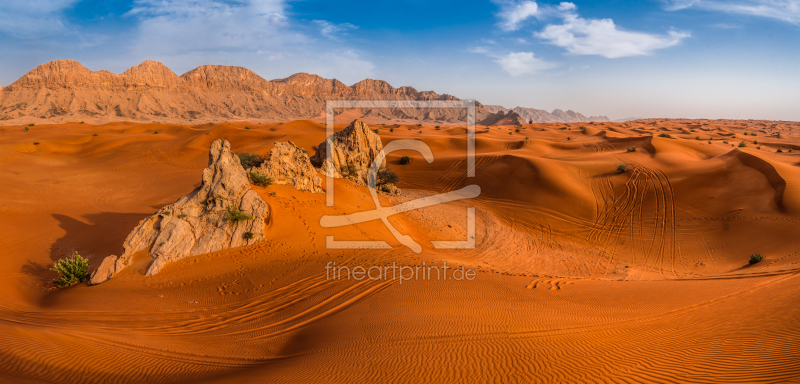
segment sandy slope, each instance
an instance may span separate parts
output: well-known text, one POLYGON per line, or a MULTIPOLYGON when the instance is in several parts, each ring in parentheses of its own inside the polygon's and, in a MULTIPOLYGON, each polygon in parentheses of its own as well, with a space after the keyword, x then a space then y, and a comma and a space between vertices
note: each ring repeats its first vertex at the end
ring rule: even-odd
POLYGON ((798 242, 800 217, 799 124, 744 121, 670 121, 537 125, 522 127, 478 127, 476 179, 466 179, 464 127, 381 125, 381 139, 422 138, 433 150, 437 160, 428 165, 417 153, 391 153, 388 164, 402 175, 403 197, 384 198, 384 206, 477 183, 483 190, 479 198, 394 216, 389 220, 402 232, 423 243, 423 253, 415 254, 399 245, 384 226, 366 223, 344 228, 322 228, 318 222, 323 214, 347 213, 374 208, 366 190, 344 182, 336 182, 336 207, 325 207, 324 197, 281 186, 255 187, 274 211, 266 243, 177 261, 153 277, 145 278, 146 256, 133 268, 104 284, 53 290, 47 282, 54 274, 47 270, 53 261, 76 249, 96 266, 105 255, 120 253, 123 240, 138 221, 198 186, 210 142, 224 136, 236 151, 269 152, 272 142, 290 140, 309 150, 324 138, 324 127, 308 120, 271 124, 142 125, 133 123, 36 125, 25 132, 22 126, 0 126, 0 215, 0 382, 164 383, 185 382, 273 383, 280 382, 794 382, 800 380, 800 290, 798 242), (443 261, 478 271, 474 281, 354 281, 326 279, 325 265, 440 265, 443 261), (460 251, 434 250, 427 240, 463 240, 467 205, 477 206, 477 249, 460 251), (326 250, 325 236, 341 239, 382 239, 396 247, 391 250, 326 250), (766 259, 750 267, 748 255, 759 251, 766 259), (397 164, 401 155, 412 156, 410 165, 397 164), (614 173, 617 164, 627 164, 627 173, 614 173))

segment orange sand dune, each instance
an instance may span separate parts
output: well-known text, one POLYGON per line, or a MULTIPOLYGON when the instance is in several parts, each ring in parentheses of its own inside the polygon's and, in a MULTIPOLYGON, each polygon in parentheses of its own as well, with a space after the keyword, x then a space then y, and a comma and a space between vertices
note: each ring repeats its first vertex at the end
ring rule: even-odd
MULTIPOLYGON (((483 191, 478 198, 391 216, 391 224, 423 245, 418 255, 399 244, 383 224, 372 222, 337 228, 322 228, 320 216, 374 209, 368 190, 338 179, 335 184, 335 207, 325 207, 325 195, 299 192, 288 186, 255 187, 273 211, 265 243, 179 260, 152 277, 143 276, 150 259, 144 254, 133 266, 102 285, 53 289, 51 263, 77 250, 96 267, 104 256, 121 253, 123 240, 140 220, 198 186, 210 143, 224 136, 235 150, 268 154, 274 142, 290 140, 310 152, 325 138, 325 127, 313 121, 187 125, 117 123, 20 126, 0 126, 0 176, 4 181, 0 197, 0 293, 0 383, 71 383, 542 382, 780 383, 800 381, 800 256, 795 239, 800 238, 800 125, 788 122, 644 120, 624 123, 587 123, 478 127, 475 178, 467 178, 465 127, 376 124, 384 144, 397 139, 420 138, 432 148, 436 160, 429 165, 417 152, 399 151, 388 155, 387 164, 401 175, 402 196, 381 196, 384 207, 477 183, 483 191), (329 278, 325 265, 447 265, 476 270, 475 280, 353 280, 329 278), (428 240, 463 240, 467 231, 466 206, 476 206, 476 249, 436 250, 428 240), (326 235, 345 240, 386 240, 393 250, 326 250, 326 235), (759 251, 766 259, 749 266, 749 255, 759 251), (408 165, 399 165, 402 155, 412 158, 408 165), (626 173, 615 172, 619 163, 627 166, 626 173)), ((337 118, 337 130, 350 122, 337 118)))

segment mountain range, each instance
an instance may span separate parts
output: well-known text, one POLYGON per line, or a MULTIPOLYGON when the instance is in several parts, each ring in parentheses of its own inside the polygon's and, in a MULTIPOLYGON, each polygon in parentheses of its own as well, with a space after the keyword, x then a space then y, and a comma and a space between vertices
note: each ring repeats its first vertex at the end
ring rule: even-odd
MULTIPOLYGON (((251 70, 241 67, 213 65, 200 66, 179 76, 159 61, 146 61, 119 74, 104 70, 92 71, 73 60, 58 60, 38 66, 10 85, 0 88, 0 120, 9 123, 82 121, 97 123, 113 121, 152 121, 182 123, 199 123, 211 121, 245 121, 264 122, 323 118, 326 100, 460 100, 454 96, 428 91, 420 91, 408 86, 395 88, 385 81, 366 79, 349 86, 335 79, 328 79, 312 74, 298 73, 283 79, 266 80, 251 70)), ((579 113, 557 109, 552 112, 530 108, 515 107, 512 111, 497 105, 484 105, 476 102, 476 120, 482 125, 540 122, 610 121, 606 116, 587 117, 579 113)), ((432 109, 426 110, 397 108, 360 111, 364 117, 448 124, 462 124, 466 119, 466 111, 462 109, 432 109)))

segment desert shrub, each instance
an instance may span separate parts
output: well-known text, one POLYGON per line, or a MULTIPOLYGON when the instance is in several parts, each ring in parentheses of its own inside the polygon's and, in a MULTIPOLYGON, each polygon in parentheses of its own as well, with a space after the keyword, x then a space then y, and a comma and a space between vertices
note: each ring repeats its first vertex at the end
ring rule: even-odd
POLYGON ((739 147, 745 147, 748 145, 744 142, 740 142, 738 146, 739 147))
POLYGON ((571 141, 571 137, 567 137, 567 140, 570 141, 571 141))
POLYGON ((409 156, 402 156, 400 160, 400 164, 404 165, 410 163, 411 160, 409 156))
POLYGON ((376 186, 380 186, 382 185, 391 183, 392 184, 396 183, 400 181, 399 175, 391 169, 384 167, 378 169, 376 181, 376 186))
POLYGON ((695 132, 695 129, 691 129, 690 132, 695 132))
POLYGON ((520 133, 521 131, 519 128, 515 130, 516 133, 520 133))
POLYGON ((81 121, 80 124, 84 124, 84 121, 81 121))
POLYGON ((421 124, 417 124, 418 127, 421 127, 423 125, 421 124))
POLYGON ((629 148, 628 147, 627 152, 636 152, 637 150, 638 149, 634 146, 629 148))
POLYGON ((788 151, 789 152, 791 153, 792 151, 791 147, 788 151))
POLYGON ((232 205, 227 208, 225 215, 226 220, 235 222, 246 221, 252 219, 252 217, 246 213, 242 211, 237 207, 232 205))
POLYGON ((159 134, 160 132, 156 130, 155 132, 154 130, 154 134, 159 134))
POLYGON ((758 145, 758 141, 756 140, 754 140, 753 144, 758 145))
POLYGON ((247 152, 234 153, 239 159, 242 166, 246 169, 253 167, 257 167, 263 163, 264 159, 261 155, 256 154, 247 152))
POLYGON ((441 128, 438 124, 437 126, 436 124, 435 129, 439 130, 441 128))
POLYGON ((376 133, 379 133, 379 129, 377 128, 373 130, 375 134, 376 133))
POLYGON ((696 139, 697 140, 701 140, 699 136, 696 136, 695 140, 696 139))
POLYGON ((726 140, 723 141, 724 144, 728 144, 729 142, 726 140))
POLYGON ((755 254, 750 255, 749 264, 754 264, 759 262, 763 260, 764 257, 759 253, 755 253, 755 254))
POLYGON ((508 133, 509 135, 513 135, 513 132, 509 131, 508 133))
POLYGON ((171 211, 167 210, 162 212, 163 214, 163 215, 167 216, 171 215, 171 211))
POLYGON ((95 137, 100 135, 98 133, 94 133, 93 136, 95 136, 95 137))
POLYGON ((243 127, 247 130, 248 130, 251 128, 248 126, 243 127))
POLYGON ((41 143, 37 142, 32 143, 35 145, 39 145, 41 143))
POLYGON ((36 124, 33 123, 31 123, 27 126, 33 126, 36 124))
POLYGON ((777 151, 778 153, 782 153, 783 152, 781 148, 778 148, 777 151))
POLYGON ((273 183, 273 179, 265 175, 263 175, 259 173, 253 172, 249 172, 249 176, 253 184, 258 185, 256 186, 266 187, 272 184, 273 183))
POLYGON ((341 165, 340 168, 340 173, 344 176, 355 175, 357 171, 355 165, 351 164, 346 164, 348 165, 341 165))
POLYGON ((188 216, 184 214, 183 214, 176 215, 178 216, 176 217, 181 219, 186 217, 188 216))
POLYGON ((384 184, 379 187, 381 191, 387 193, 391 193, 392 191, 391 187, 387 184, 384 184))
POLYGON ((59 275, 52 281, 59 287, 64 287, 76 283, 80 283, 89 277, 89 264, 87 259, 83 259, 76 251, 73 256, 60 259, 56 262, 51 270, 55 271, 59 275))
POLYGON ((625 173, 627 170, 627 165, 625 164, 618 164, 616 171, 619 173, 625 173))
POLYGON ((661 137, 668 138, 671 136, 666 133, 662 133, 658 136, 661 137))
POLYGON ((254 237, 254 233, 249 231, 248 231, 243 234, 243 236, 244 238, 250 240, 248 239, 252 239, 254 237))
POLYGON ((389 130, 390 132, 394 132, 394 128, 392 126, 389 130))

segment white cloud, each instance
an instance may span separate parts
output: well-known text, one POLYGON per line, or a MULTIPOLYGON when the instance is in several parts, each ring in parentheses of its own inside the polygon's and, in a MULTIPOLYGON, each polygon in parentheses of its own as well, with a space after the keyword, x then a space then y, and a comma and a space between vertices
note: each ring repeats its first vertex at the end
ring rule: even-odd
POLYGON ((527 74, 534 74, 547 69, 553 68, 555 65, 535 57, 535 55, 531 52, 512 52, 504 56, 498 57, 493 61, 499 64, 501 68, 512 76, 517 76, 527 74))
POLYGON ((62 12, 72 6, 80 0, 3 0, 0 3, 0 31, 18 36, 27 37, 31 37, 52 34, 65 30, 66 27, 62 12))
POLYGON ((178 73, 205 64, 241 65, 254 70, 266 78, 284 77, 297 72, 308 72, 328 77, 335 77, 347 82, 355 82, 371 75, 374 65, 336 36, 356 27, 349 24, 335 24, 320 20, 309 23, 333 41, 322 42, 300 31, 308 31, 308 26, 286 16, 288 6, 285 0, 178 0, 174 1, 158 0, 136 0, 134 8, 126 14, 139 20, 131 54, 137 60, 149 59, 163 61, 178 73))
POLYGON ((730 13, 764 17, 776 19, 796 24, 800 24, 800 0, 727 0, 723 1, 715 0, 667 0, 667 10, 680 10, 689 8, 693 8, 730 13))
POLYGON ((551 44, 565 48, 571 53, 582 55, 599 55, 609 58, 616 58, 639 55, 646 55, 656 50, 674 46, 691 35, 681 32, 671 31, 664 35, 651 34, 640 32, 628 31, 618 28, 611 19, 585 19, 580 17, 574 12, 575 6, 571 3, 563 3, 560 7, 562 11, 563 24, 552 24, 545 27, 542 31, 535 34, 536 37, 546 40, 551 44))
POLYGON ((328 21, 322 20, 314 20, 313 22, 318 26, 321 34, 328 37, 333 38, 342 33, 348 30, 358 29, 358 27, 354 25, 349 23, 335 24, 328 21))
POLYGON ((525 0, 521 1, 511 0, 494 0, 500 6, 500 10, 496 15, 502 20, 499 24, 500 28, 506 31, 513 31, 519 29, 522 22, 531 17, 537 16, 539 12, 539 8, 536 2, 525 0))

